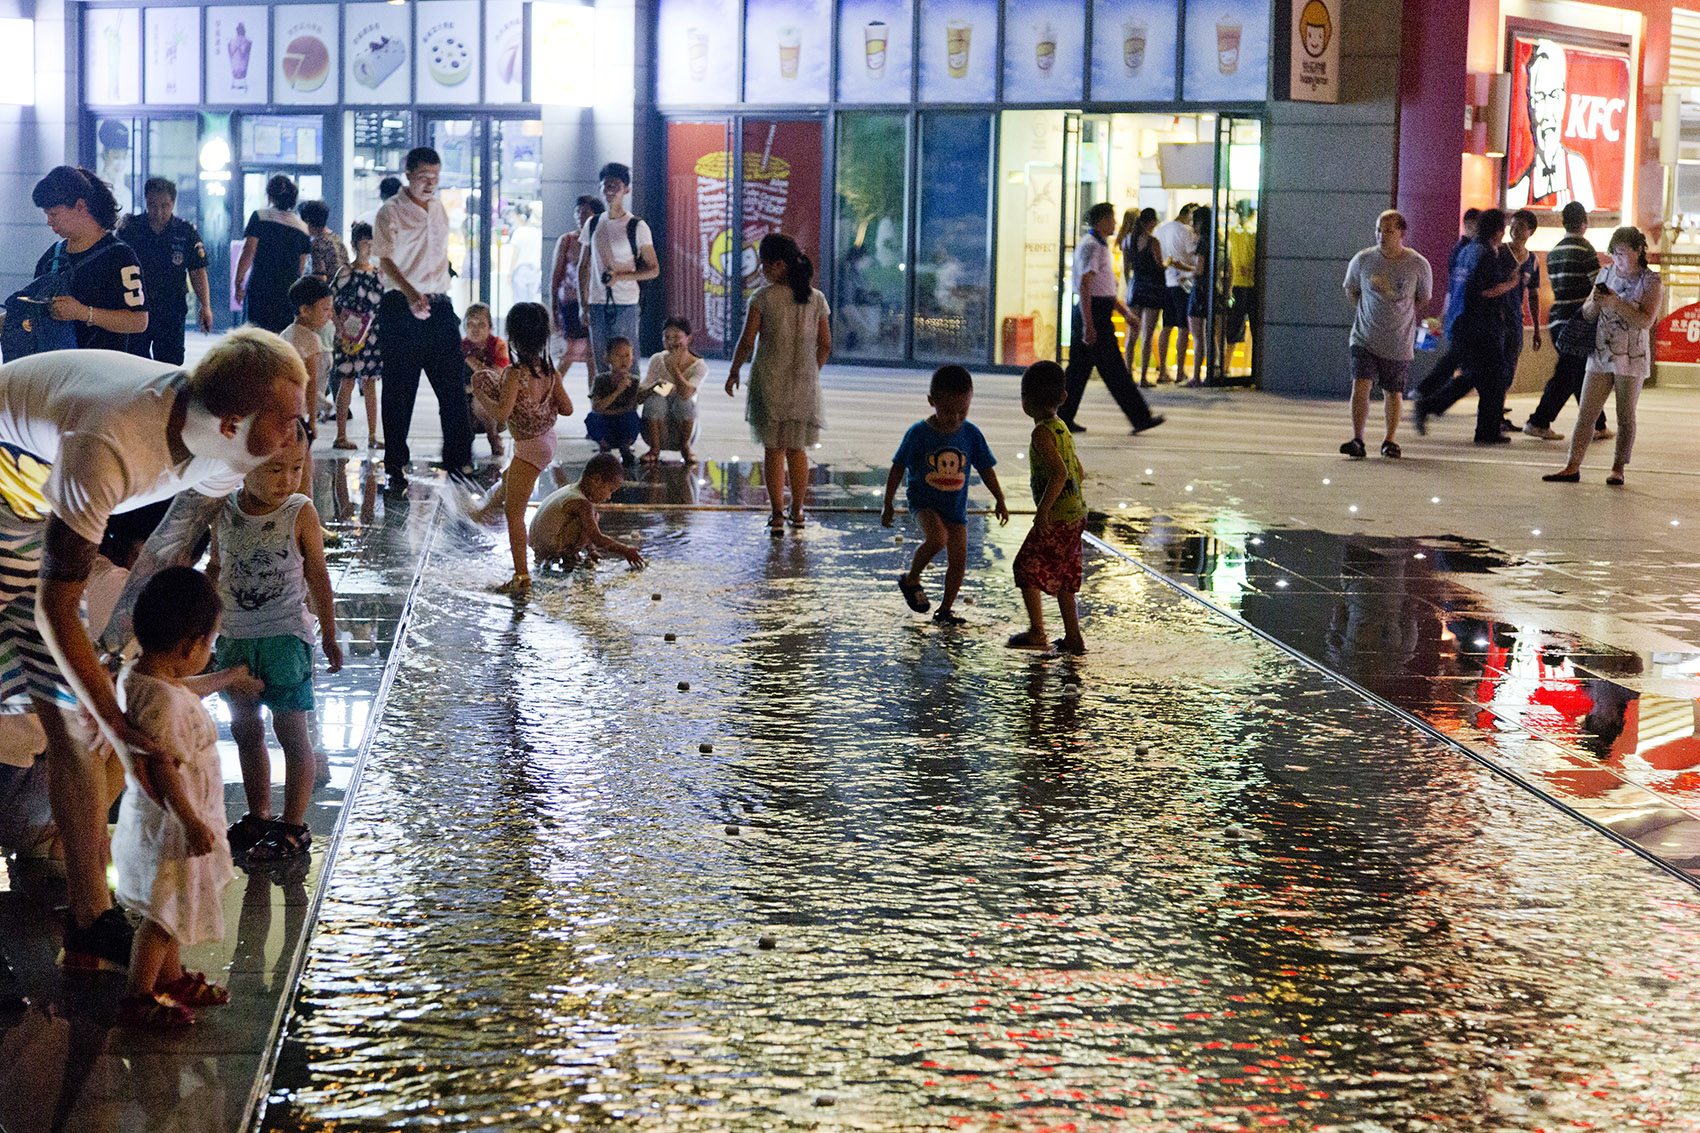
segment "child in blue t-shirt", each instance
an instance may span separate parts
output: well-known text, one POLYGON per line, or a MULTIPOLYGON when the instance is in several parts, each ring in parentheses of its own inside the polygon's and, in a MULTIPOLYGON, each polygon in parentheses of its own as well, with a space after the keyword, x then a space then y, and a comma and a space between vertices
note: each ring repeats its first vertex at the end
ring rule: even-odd
POLYGON ((996 463, 979 429, 966 421, 974 389, 970 373, 959 365, 947 365, 937 370, 931 380, 928 401, 935 413, 907 430, 888 477, 881 522, 887 527, 893 524, 894 500, 899 483, 907 478, 908 509, 924 530, 925 540, 915 552, 909 572, 896 580, 908 606, 920 614, 928 611, 930 603, 920 583, 921 574, 940 550, 947 550, 947 568, 944 593, 933 620, 942 625, 961 625, 965 620, 951 611, 966 570, 966 517, 969 468, 977 472, 994 497, 996 517, 1006 525, 1010 515, 993 467, 996 463))

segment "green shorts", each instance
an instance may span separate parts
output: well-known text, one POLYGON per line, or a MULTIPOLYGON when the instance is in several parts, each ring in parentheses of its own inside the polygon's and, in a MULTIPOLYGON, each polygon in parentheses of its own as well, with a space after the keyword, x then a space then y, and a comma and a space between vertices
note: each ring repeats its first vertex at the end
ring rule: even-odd
POLYGON ((215 645, 214 666, 218 671, 244 664, 251 674, 266 685, 261 701, 274 712, 312 711, 315 705, 313 689, 313 653, 310 644, 293 635, 278 635, 252 639, 233 639, 221 636, 215 645))

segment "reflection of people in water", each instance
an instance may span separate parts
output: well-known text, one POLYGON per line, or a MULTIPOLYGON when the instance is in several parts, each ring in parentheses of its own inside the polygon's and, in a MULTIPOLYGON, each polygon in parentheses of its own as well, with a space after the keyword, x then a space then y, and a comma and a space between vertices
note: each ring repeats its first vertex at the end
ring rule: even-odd
POLYGON ((1563 130, 1566 107, 1566 61, 1563 47, 1551 40, 1541 39, 1535 45, 1525 66, 1528 116, 1534 155, 1529 165, 1510 186, 1507 193, 1507 209, 1532 208, 1558 209, 1575 200, 1591 211, 1595 205, 1591 176, 1585 158, 1563 146, 1563 130))
POLYGON ((842 261, 841 302, 840 309, 847 347, 871 346, 878 342, 881 328, 882 294, 868 287, 867 271, 872 265, 872 257, 866 245, 856 245, 847 251, 842 261))

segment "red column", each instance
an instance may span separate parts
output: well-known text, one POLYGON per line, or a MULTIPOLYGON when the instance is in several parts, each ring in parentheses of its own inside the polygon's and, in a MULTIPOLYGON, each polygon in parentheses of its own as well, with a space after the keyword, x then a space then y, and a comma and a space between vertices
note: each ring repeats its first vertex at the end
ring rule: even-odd
POLYGON ((1444 295, 1446 256, 1456 239, 1461 208, 1463 144, 1470 0, 1408 0, 1404 3, 1399 95, 1396 201, 1409 226, 1407 242, 1425 256, 1434 268, 1437 295, 1444 295))

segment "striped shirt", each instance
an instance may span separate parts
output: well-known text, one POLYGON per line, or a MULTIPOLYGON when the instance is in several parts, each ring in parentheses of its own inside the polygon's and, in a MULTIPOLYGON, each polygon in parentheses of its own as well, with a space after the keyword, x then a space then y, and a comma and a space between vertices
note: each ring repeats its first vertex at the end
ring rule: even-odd
POLYGON ((1548 323, 1549 332, 1555 337, 1564 325, 1576 315, 1587 298, 1600 267, 1597 252, 1583 236, 1567 235, 1546 255, 1548 275, 1553 294, 1548 323))

